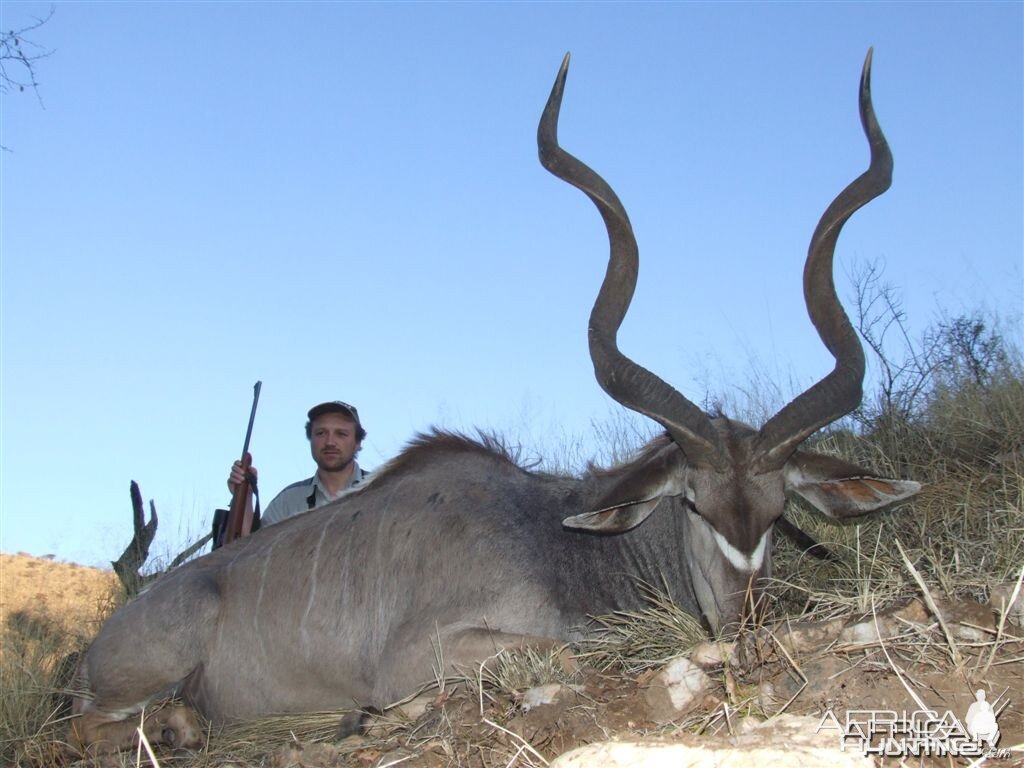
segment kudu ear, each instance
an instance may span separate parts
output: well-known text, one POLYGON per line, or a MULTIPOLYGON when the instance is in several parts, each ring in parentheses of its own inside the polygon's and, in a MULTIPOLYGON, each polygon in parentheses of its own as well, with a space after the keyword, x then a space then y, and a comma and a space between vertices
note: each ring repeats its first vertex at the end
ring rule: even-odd
POLYGON ((825 455, 801 451, 797 451, 789 460, 785 467, 786 489, 799 495, 824 514, 840 519, 857 516, 874 511, 917 494, 922 486, 918 482, 878 477, 858 466, 825 455))
POLYGON ((641 524, 665 497, 682 495, 685 491, 686 460, 681 450, 672 442, 667 442, 659 448, 643 454, 628 465, 613 470, 609 473, 617 477, 608 491, 594 504, 594 510, 564 519, 563 527, 611 534, 625 532, 641 524))

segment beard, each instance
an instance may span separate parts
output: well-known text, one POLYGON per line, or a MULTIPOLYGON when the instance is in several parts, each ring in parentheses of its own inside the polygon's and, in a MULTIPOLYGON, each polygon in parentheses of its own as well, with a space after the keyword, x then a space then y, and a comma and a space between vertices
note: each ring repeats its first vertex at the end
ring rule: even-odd
POLYGON ((350 465, 354 459, 354 455, 350 455, 342 453, 334 453, 332 454, 321 454, 317 456, 316 461, 318 468, 328 472, 336 472, 344 469, 350 465))

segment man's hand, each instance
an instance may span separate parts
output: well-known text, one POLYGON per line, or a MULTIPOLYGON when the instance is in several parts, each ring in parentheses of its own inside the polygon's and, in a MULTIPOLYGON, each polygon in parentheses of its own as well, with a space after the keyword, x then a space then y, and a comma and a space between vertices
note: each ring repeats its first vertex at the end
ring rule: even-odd
MULTIPOLYGON (((241 461, 237 460, 233 463, 227 483, 230 492, 234 495, 236 489, 246 478, 245 472, 241 461)), ((252 477, 256 478, 258 475, 256 468, 250 465, 249 470, 252 477)))

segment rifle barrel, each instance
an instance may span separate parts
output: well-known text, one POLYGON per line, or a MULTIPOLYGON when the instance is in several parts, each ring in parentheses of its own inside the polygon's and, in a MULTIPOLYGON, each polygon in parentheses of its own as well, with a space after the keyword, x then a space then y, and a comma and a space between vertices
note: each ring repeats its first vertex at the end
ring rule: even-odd
POLYGON ((244 465, 246 456, 248 452, 260 393, 261 387, 261 381, 257 381, 254 386, 254 396, 249 420, 243 447, 241 459, 244 465))

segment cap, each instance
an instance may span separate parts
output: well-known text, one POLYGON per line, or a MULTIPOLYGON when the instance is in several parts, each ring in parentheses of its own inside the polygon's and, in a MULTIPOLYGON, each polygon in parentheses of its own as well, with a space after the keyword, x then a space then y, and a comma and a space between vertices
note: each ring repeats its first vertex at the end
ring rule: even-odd
POLYGON ((358 413, 356 407, 341 401, 330 401, 315 406, 309 410, 308 415, 309 420, 312 421, 325 414, 332 413, 341 413, 350 417, 357 425, 361 425, 358 413))

